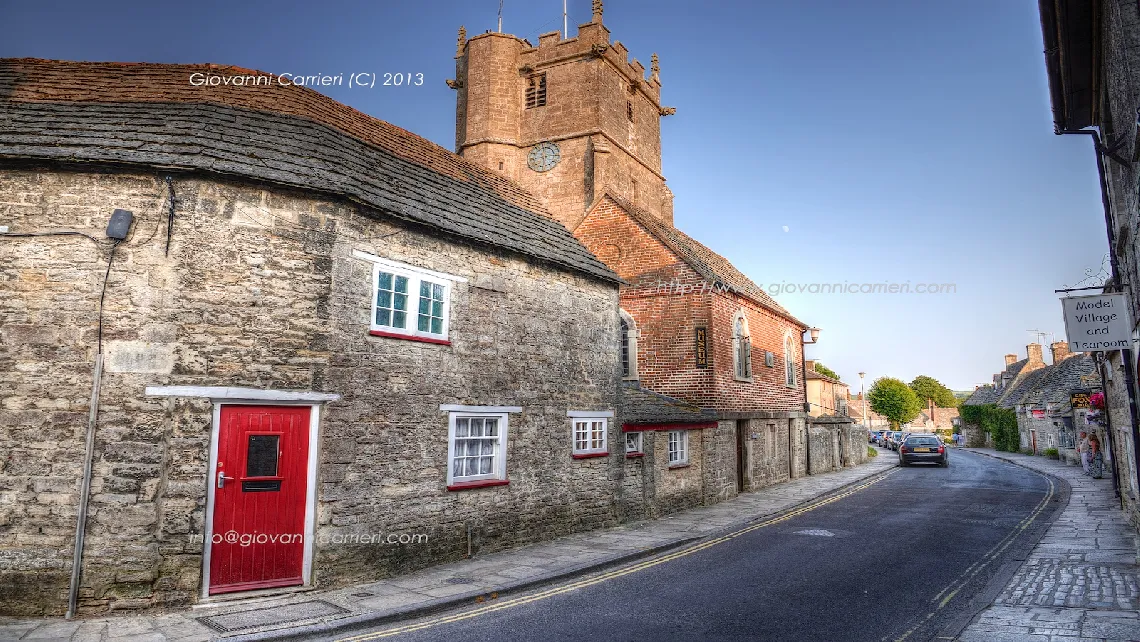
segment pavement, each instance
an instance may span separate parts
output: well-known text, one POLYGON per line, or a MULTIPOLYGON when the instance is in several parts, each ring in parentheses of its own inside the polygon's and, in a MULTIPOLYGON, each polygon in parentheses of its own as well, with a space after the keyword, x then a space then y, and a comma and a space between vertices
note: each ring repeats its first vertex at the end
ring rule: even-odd
POLYGON ((1084 475, 1081 468, 1047 458, 981 449, 965 449, 1009 462, 1065 480, 1071 488, 1069 503, 990 607, 984 610, 957 638, 962 642, 1071 642, 1077 640, 1140 641, 1140 542, 1136 531, 1129 523, 1113 493, 1111 478, 1094 479, 1084 475))
POLYGON ((886 451, 860 466, 801 478, 745 494, 718 504, 700 507, 663 517, 565 537, 546 542, 481 556, 367 584, 200 605, 180 610, 156 610, 84 617, 69 621, 58 618, 26 619, 0 618, 0 641, 45 640, 139 642, 199 642, 216 639, 238 642, 322 636, 418 617, 457 606, 480 603, 643 558, 776 515, 895 467, 894 453, 886 451))
MULTIPOLYGON (((988 607, 1065 506, 1065 487, 1046 475, 981 455, 952 451, 948 469, 932 464, 896 468, 777 516, 762 519, 650 558, 479 604, 467 604, 425 617, 364 628, 339 642, 393 639, 402 642, 476 642, 610 640, 661 642, 769 640, 869 642, 951 640, 982 610, 988 607)), ((878 458, 898 461, 892 452, 878 458)))

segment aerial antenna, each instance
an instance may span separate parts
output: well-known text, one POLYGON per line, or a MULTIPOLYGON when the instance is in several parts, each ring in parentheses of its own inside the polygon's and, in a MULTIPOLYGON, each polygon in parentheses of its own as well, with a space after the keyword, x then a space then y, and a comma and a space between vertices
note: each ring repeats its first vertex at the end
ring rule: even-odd
POLYGON ((501 33, 502 31, 502 18, 503 0, 499 0, 498 15, 498 32, 501 33))
POLYGON ((563 38, 568 40, 568 27, 567 0, 563 0, 563 15, 564 29, 563 38))
POLYGON ((1037 330, 1027 330, 1028 333, 1030 333, 1031 337, 1035 337, 1037 339, 1037 343, 1044 345, 1044 340, 1047 335, 1053 336, 1051 335, 1053 334, 1045 331, 1037 330))

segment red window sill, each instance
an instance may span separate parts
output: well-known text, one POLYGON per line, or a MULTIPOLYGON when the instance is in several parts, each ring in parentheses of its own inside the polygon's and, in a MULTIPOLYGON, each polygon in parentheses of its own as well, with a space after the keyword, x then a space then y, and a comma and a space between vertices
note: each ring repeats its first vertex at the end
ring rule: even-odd
POLYGON ((644 457, 644 453, 642 452, 635 452, 631 453, 627 453, 626 456, 627 459, 638 458, 644 457))
POLYGON ((451 345, 450 341, 446 339, 437 339, 386 331, 374 330, 370 330, 369 334, 373 336, 401 339, 412 341, 436 344, 445 345, 451 345))
POLYGON ((690 464, 677 464, 668 466, 669 471, 670 470, 676 470, 681 469, 688 468, 692 465, 690 464))
POLYGON ((446 486, 448 491, 458 491, 497 486, 504 486, 510 484, 509 480, 480 480, 478 481, 458 483, 446 486))
POLYGON ((598 453, 592 453, 576 454, 572 454, 572 459, 586 459, 602 457, 607 457, 611 453, 605 452, 598 453))

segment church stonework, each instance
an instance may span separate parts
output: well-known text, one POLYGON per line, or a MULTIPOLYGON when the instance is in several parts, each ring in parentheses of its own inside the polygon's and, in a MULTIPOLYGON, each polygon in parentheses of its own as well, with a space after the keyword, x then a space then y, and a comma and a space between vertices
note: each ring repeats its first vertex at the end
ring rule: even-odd
POLYGON ((551 215, 572 230, 581 223, 589 206, 600 196, 603 186, 668 224, 673 224, 672 196, 661 170, 660 117, 674 111, 661 105, 659 72, 655 54, 650 75, 637 59, 630 60, 624 44, 609 41, 609 30, 601 23, 599 12, 594 21, 580 26, 577 37, 563 40, 558 31, 541 34, 537 47, 516 36, 490 32, 466 40, 461 30, 455 80, 449 82, 457 91, 456 151, 462 156, 522 185, 545 203, 551 215), (555 150, 545 154, 545 163, 530 162, 545 150, 555 150))

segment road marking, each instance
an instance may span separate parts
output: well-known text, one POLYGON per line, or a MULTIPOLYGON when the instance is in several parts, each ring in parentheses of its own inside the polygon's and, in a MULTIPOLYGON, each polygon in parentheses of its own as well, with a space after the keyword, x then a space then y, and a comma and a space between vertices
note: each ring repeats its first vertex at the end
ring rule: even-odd
POLYGON ((1037 518, 1055 494, 1055 485, 1050 477, 1026 468, 1048 481, 1048 491, 1032 512, 1022 520, 1001 540, 992 548, 935 596, 932 600, 937 602, 937 606, 920 621, 910 629, 897 638, 893 642, 904 642, 907 638, 924 625, 951 601, 957 594, 964 587, 984 568, 999 557, 1037 518))
POLYGON ((809 504, 776 517, 760 521, 719 537, 692 545, 675 552, 564 585, 543 590, 534 594, 501 601, 461 613, 438 617, 421 623, 407 625, 383 631, 342 638, 337 642, 364 642, 421 630, 473 618, 498 611, 528 604, 628 575, 675 560, 732 540, 749 533, 785 521, 848 497, 885 479, 896 472, 897 468, 879 474, 838 494, 809 504))

